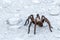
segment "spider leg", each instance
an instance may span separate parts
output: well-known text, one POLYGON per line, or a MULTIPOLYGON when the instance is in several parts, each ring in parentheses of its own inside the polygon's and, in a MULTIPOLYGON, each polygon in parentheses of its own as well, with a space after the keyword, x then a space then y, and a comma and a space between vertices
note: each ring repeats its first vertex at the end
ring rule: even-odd
POLYGON ((34 32, 35 35, 36 33, 36 27, 37 23, 36 25, 37 20, 35 20, 34 32))
POLYGON ((44 21, 48 23, 49 27, 49 30, 52 32, 51 28, 53 28, 51 25, 49 20, 44 16, 42 16, 43 18, 42 22, 44 22, 44 21))
POLYGON ((41 20, 43 24, 44 22, 44 16, 42 14, 41 20))
POLYGON ((29 19, 26 20, 24 25, 30 24, 29 23, 29 19), (27 24, 27 22, 28 22, 28 23, 27 24))
POLYGON ((30 29, 32 22, 30 22, 28 29, 28 35, 30 33, 30 29))

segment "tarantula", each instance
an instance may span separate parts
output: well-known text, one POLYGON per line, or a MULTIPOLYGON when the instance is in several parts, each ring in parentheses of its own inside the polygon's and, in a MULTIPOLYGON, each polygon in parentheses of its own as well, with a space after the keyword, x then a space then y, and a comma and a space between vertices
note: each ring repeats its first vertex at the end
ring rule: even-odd
POLYGON ((31 15, 29 16, 26 21, 24 25, 25 25, 29 24, 28 31, 28 35, 30 33, 30 29, 32 22, 35 26, 34 27, 34 34, 36 34, 36 25, 41 26, 39 27, 43 27, 43 25, 44 21, 47 22, 48 26, 49 24, 49 29, 52 33, 51 27, 52 29, 52 27, 49 20, 43 15, 42 15, 41 19, 38 13, 35 20, 33 15, 31 15), (29 23, 29 19, 31 19, 30 25, 29 23))

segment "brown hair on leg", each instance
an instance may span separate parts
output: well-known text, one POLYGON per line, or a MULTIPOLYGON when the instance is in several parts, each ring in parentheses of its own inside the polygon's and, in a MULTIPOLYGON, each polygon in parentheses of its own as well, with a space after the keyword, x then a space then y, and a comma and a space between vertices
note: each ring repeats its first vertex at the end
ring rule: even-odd
POLYGON ((44 21, 48 23, 50 31, 52 32, 51 27, 52 29, 52 27, 49 20, 44 16, 42 17, 44 17, 44 21))
POLYGON ((36 34, 36 31, 37 19, 35 19, 35 23, 34 30, 34 34, 36 34))
POLYGON ((29 19, 26 20, 24 25, 30 24, 29 23, 29 19), (27 24, 27 22, 28 22, 28 23, 27 24))
POLYGON ((30 22, 28 29, 28 35, 30 33, 30 29, 32 22, 30 22))

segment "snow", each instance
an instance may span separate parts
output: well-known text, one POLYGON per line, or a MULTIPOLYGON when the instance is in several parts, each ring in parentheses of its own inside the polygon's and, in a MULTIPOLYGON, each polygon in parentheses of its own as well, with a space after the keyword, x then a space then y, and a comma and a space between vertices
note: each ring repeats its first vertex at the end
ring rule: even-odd
POLYGON ((12 25, 13 25, 16 24, 14 25, 18 24, 20 19, 18 18, 10 18, 12 19, 8 19, 7 22, 8 23, 12 25))
POLYGON ((3 0, 4 3, 11 3, 11 1, 9 0, 3 0))
POLYGON ((60 17, 59 19, 60 15, 60 0, 34 0, 36 1, 32 0, 2 0, 4 1, 0 0, 0 40, 60 40, 60 17), (48 18, 51 23, 51 24, 53 28, 52 31, 54 32, 50 32, 47 22, 46 24, 45 22, 43 27, 41 27, 37 26, 36 31, 36 35, 34 35, 34 24, 31 25, 31 29, 30 34, 26 33, 28 32, 28 27, 29 25, 24 26, 24 24, 28 16, 32 14, 33 14, 35 18, 37 13, 41 16, 40 17, 43 15, 47 18, 48 18))
POLYGON ((32 0, 33 3, 40 3, 39 0, 32 0))
POLYGON ((21 15, 15 14, 15 16, 13 16, 13 17, 6 20, 7 24, 12 25, 16 25, 20 23, 22 19, 19 17, 21 15))

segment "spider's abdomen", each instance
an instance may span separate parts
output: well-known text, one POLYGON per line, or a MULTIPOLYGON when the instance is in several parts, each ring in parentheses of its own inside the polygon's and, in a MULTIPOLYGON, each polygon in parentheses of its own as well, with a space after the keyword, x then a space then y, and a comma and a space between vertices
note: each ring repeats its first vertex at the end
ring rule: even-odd
POLYGON ((37 24, 38 25, 41 27, 43 26, 43 23, 39 21, 37 24))

